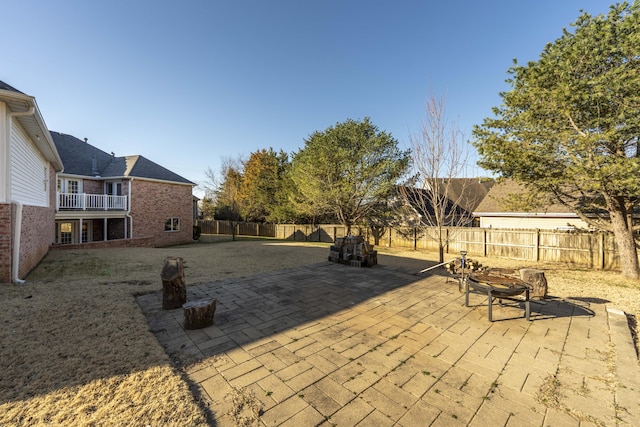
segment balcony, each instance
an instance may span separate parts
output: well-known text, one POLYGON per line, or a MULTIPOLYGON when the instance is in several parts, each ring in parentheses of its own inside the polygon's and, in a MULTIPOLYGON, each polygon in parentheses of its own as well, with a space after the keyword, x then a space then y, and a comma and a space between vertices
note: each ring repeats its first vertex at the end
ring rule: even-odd
POLYGON ((110 211, 115 210, 122 211, 127 210, 127 196, 119 196, 99 194, 73 193, 57 193, 57 210, 71 210, 110 211))

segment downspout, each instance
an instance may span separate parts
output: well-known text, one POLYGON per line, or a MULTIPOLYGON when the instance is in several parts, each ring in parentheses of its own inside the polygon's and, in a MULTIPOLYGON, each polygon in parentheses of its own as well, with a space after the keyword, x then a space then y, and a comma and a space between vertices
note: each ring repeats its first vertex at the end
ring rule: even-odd
POLYGON ((130 178, 128 181, 128 190, 127 199, 128 197, 127 204, 127 210, 125 216, 128 220, 129 226, 129 232, 130 238, 128 239, 132 240, 133 238, 133 223, 132 218, 130 214, 131 210, 131 183, 133 179, 134 178, 130 178))
MULTIPOLYGON (((8 199, 10 203, 15 203, 16 207, 16 212, 14 233, 12 257, 12 281, 16 284, 23 284, 26 282, 19 278, 19 265, 21 240, 22 218, 22 203, 11 198, 9 190, 7 193, 9 195, 8 199)), ((11 147, 12 123, 13 117, 34 115, 35 111, 35 107, 31 106, 28 111, 20 112, 13 112, 8 114, 8 136, 7 140, 9 148, 7 159, 8 164, 11 158, 10 151, 11 147)), ((6 166, 7 174, 10 175, 10 167, 6 166)), ((10 183, 10 176, 9 176, 6 182, 10 183)))

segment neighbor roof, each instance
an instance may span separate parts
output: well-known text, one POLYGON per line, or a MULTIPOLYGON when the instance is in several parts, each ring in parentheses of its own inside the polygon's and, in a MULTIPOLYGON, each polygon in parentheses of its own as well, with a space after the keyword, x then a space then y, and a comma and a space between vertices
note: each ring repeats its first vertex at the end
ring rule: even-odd
MULTIPOLYGON (((487 195, 475 209, 475 214, 486 213, 514 213, 513 209, 510 209, 506 201, 510 194, 524 194, 528 191, 523 185, 511 180, 504 180, 494 185, 490 190, 487 195)), ((540 202, 539 206, 526 213, 531 213, 535 212, 542 213, 575 213, 565 206, 548 200, 540 202)))
POLYGON ((57 132, 50 132, 63 161, 65 173, 82 176, 106 178, 133 177, 165 181, 194 185, 194 183, 140 155, 116 157, 112 154, 107 153, 73 136, 57 132))

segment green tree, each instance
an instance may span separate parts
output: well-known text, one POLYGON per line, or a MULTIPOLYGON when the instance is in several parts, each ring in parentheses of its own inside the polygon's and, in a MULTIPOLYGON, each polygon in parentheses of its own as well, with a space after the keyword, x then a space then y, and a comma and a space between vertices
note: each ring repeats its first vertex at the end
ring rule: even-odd
POLYGON ((493 109, 495 117, 485 119, 483 124, 474 128, 474 143, 481 157, 480 165, 524 184, 529 190, 551 195, 554 199, 575 211, 583 220, 597 228, 614 232, 619 250, 623 276, 638 278, 640 273, 634 236, 637 226, 632 215, 638 211, 640 196, 640 30, 640 2, 636 1, 631 5, 625 3, 612 5, 607 15, 592 16, 584 12, 574 24, 575 31, 564 30, 562 36, 545 47, 538 60, 521 67, 517 62, 509 69, 511 90, 501 94, 502 106, 493 109))
POLYGON ((258 222, 264 222, 269 219, 277 204, 276 196, 282 183, 282 176, 284 172, 284 168, 288 160, 287 154, 283 152, 277 153, 271 148, 269 150, 263 149, 251 153, 243 167, 244 171, 239 195, 241 208, 244 217, 247 221, 258 222))
POLYGON ((352 225, 363 221, 369 212, 375 207, 377 202, 388 197, 396 182, 405 172, 409 163, 409 153, 399 149, 397 140, 388 133, 380 130, 367 118, 361 121, 349 120, 330 127, 322 132, 315 131, 305 142, 305 147, 293 156, 291 176, 297 190, 299 211, 303 214, 314 217, 331 212, 346 228, 349 234, 352 225))

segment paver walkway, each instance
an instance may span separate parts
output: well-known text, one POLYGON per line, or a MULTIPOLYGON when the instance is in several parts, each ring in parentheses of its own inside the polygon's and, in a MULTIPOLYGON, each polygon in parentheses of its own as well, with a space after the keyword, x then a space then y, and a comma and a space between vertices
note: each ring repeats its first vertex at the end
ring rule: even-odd
POLYGON ((137 299, 159 341, 198 388, 200 395, 208 404, 214 425, 325 426, 531 426, 640 425, 640 369, 624 314, 590 301, 548 299, 542 303, 532 303, 532 323, 524 320, 522 307, 501 307, 494 303, 494 323, 487 322, 486 297, 471 295, 472 308, 467 308, 456 284, 439 275, 419 275, 382 266, 361 269, 329 262, 188 287, 188 300, 209 297, 218 300, 214 326, 187 332, 182 327, 182 310, 161 310, 162 292, 141 296, 137 299))

